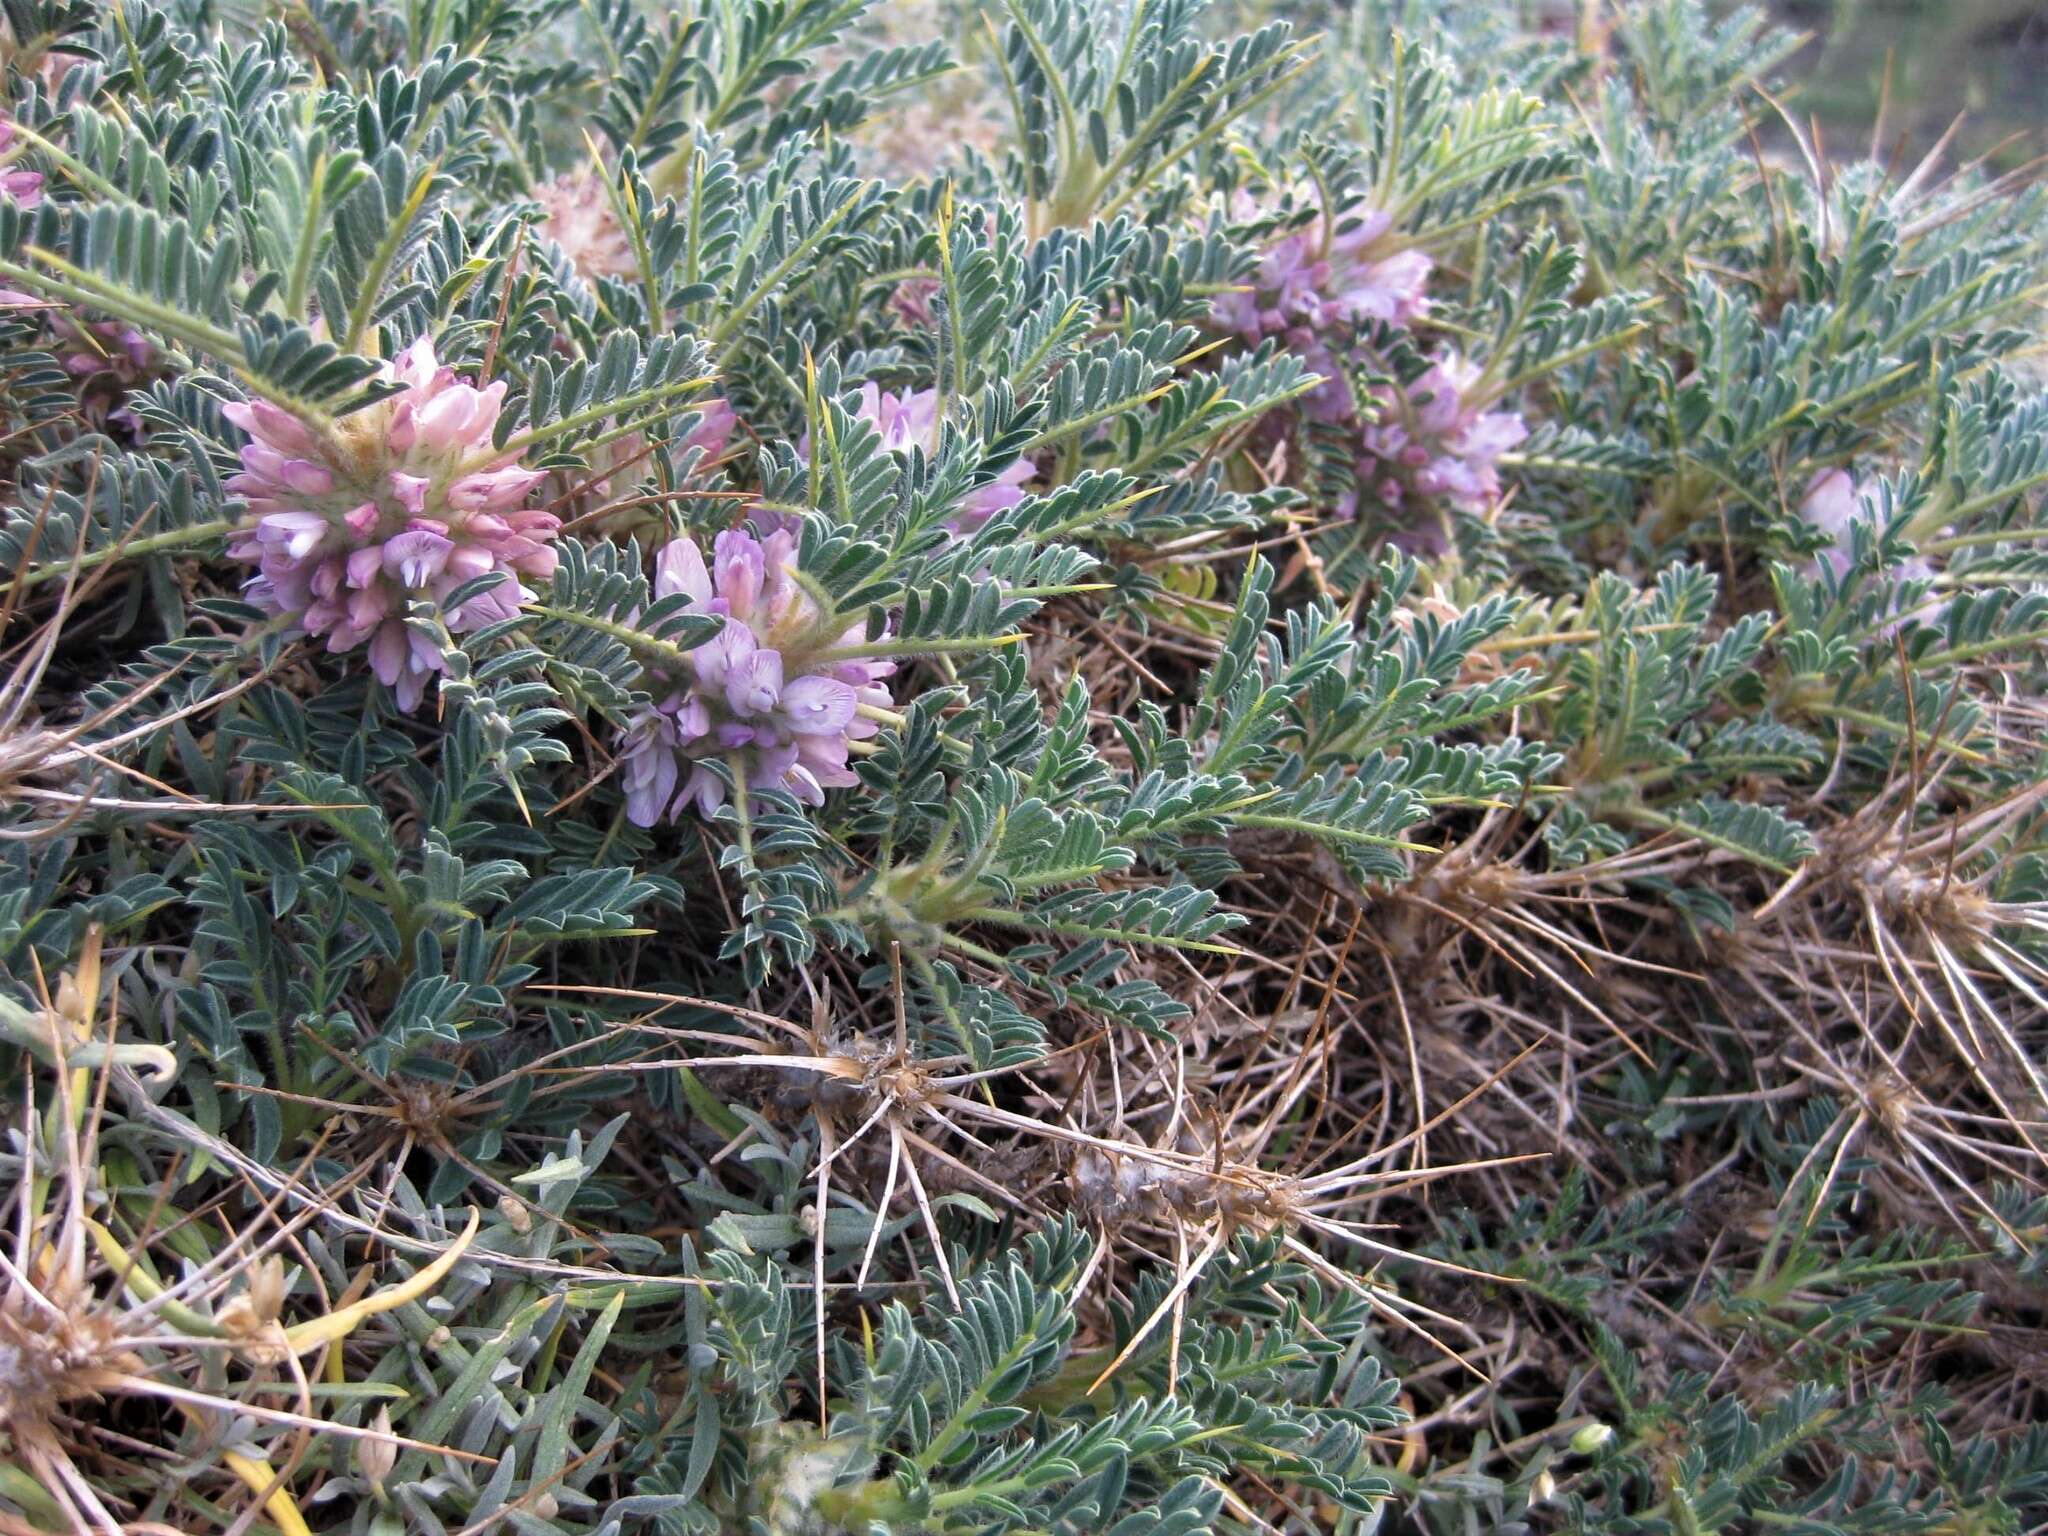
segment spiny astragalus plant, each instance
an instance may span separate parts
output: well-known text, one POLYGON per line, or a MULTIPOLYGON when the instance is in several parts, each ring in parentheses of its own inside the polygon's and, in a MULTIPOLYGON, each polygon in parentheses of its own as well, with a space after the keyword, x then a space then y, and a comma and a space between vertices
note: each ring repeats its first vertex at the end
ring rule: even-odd
POLYGON ((589 1533, 2022 1532, 2048 1523, 2048 1247, 2048 409, 2040 348, 2048 203, 2025 170, 1859 159, 1819 140, 1777 78, 1796 41, 1688 0, 1552 8, 1521 31, 1494 5, 1153 0, 4 0, 0 195, 0 1533, 589 1533))

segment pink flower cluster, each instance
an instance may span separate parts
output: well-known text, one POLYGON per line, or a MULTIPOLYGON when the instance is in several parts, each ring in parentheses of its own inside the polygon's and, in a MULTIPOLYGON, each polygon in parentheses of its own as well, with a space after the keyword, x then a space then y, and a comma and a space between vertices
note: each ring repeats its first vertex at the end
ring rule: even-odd
MULTIPOLYGON (((1391 240, 1392 218, 1387 212, 1357 203, 1282 237, 1267 250, 1250 286, 1218 298, 1213 318, 1252 344, 1276 336, 1323 380, 1299 405, 1309 419, 1356 432, 1358 489, 1334 508, 1341 516, 1354 517, 1368 494, 1388 509, 1413 515, 1428 508, 1481 512, 1500 496, 1499 457, 1527 438, 1527 427, 1518 413, 1492 410, 1473 393, 1482 370, 1447 350, 1405 388, 1381 384, 1361 400, 1349 380, 1350 364, 1373 362, 1374 327, 1409 329, 1429 314, 1426 286, 1434 265, 1426 253, 1391 240)), ((1429 542, 1435 531, 1420 526, 1410 531, 1429 542)), ((1242 200, 1238 212, 1247 219, 1257 210, 1242 200)))
POLYGON ((450 632, 470 631, 514 614, 531 595, 515 578, 547 578, 556 567, 557 517, 522 505, 542 476, 493 449, 493 432, 507 386, 501 381, 478 388, 438 362, 430 340, 422 338, 381 371, 404 390, 339 420, 325 437, 285 410, 264 401, 226 406, 223 414, 252 437, 240 453, 244 470, 227 484, 248 500, 249 520, 231 543, 228 553, 257 567, 244 592, 265 610, 286 616, 336 654, 367 645, 373 671, 408 711, 419 704, 428 678, 445 669, 441 651, 403 623, 408 601, 432 601, 450 632), (516 577, 450 611, 444 603, 457 587, 494 570, 516 577))
POLYGON ((1401 508, 1415 492, 1467 512, 1481 512, 1501 495, 1497 460, 1528 437, 1520 414, 1480 409, 1465 397, 1481 370, 1449 351, 1403 390, 1384 384, 1372 392, 1376 418, 1362 429, 1358 478, 1389 508, 1401 508))
MULTIPOLYGON (((878 428, 885 449, 905 455, 915 444, 932 453, 937 447, 939 402, 937 390, 929 389, 901 395, 880 390, 874 383, 862 386, 857 416, 878 428)), ((1028 458, 1020 458, 1002 470, 994 480, 970 491, 946 526, 956 534, 972 533, 995 515, 1019 504, 1026 498, 1023 486, 1035 476, 1036 469, 1028 458)))
POLYGON ((686 653, 674 670, 651 671, 649 681, 656 704, 627 725, 619 756, 629 818, 640 827, 679 817, 691 803, 707 818, 724 802, 726 786, 705 760, 737 759, 751 788, 780 788, 807 805, 823 805, 825 789, 854 785, 849 743, 873 737, 880 727, 862 708, 886 708, 891 697, 881 682, 895 671, 892 662, 856 656, 866 631, 858 625, 841 634, 819 634, 819 610, 794 577, 796 539, 785 530, 762 539, 735 529, 717 535, 709 567, 691 538, 675 538, 657 556, 653 584, 656 597, 685 596, 688 612, 717 615, 725 621, 713 640, 686 653))
MULTIPOLYGON (((9 165, 0 169, 0 195, 24 208, 34 208, 41 202, 44 178, 41 173, 9 165)), ((12 151, 19 134, 17 127, 11 118, 0 114, 0 157, 12 151)))
POLYGON ((1428 314, 1426 285, 1434 263, 1419 249, 1387 249, 1392 216, 1364 205, 1354 205, 1333 218, 1321 219, 1280 239, 1264 255, 1251 286, 1220 295, 1213 308, 1215 321, 1253 344, 1276 335, 1324 380, 1302 407, 1317 420, 1340 421, 1353 414, 1354 405, 1340 362, 1355 349, 1340 333, 1374 323, 1407 328, 1428 314))
POLYGON ((1427 314, 1426 285, 1434 263, 1417 249, 1389 249, 1390 214, 1356 203, 1334 217, 1316 221, 1282 238, 1265 253, 1251 287, 1225 293, 1215 303, 1217 322, 1255 342, 1267 336, 1288 334, 1300 325, 1321 331, 1337 324, 1359 325, 1375 322, 1408 327, 1427 314))
POLYGON ((545 212, 540 232, 564 250, 581 276, 590 281, 602 277, 623 278, 637 271, 636 255, 612 208, 604 181, 592 171, 564 174, 536 189, 534 196, 545 212))

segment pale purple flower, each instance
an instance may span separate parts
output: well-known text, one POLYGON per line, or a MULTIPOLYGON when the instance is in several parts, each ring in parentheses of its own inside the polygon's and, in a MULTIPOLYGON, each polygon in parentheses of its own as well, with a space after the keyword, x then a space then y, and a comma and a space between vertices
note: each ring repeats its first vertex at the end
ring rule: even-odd
POLYGON ((564 174, 537 188, 534 195, 544 211, 541 233, 563 249, 580 275, 588 281, 603 277, 623 278, 635 274, 638 265, 633 246, 618 222, 604 181, 592 171, 564 174))
POLYGON ((1860 507, 1861 490, 1845 469, 1824 467, 1809 480, 1799 508, 1802 518, 1819 530, 1827 533, 1840 544, 1846 543, 1849 528, 1860 507))
MULTIPOLYGON (((857 417, 874 425, 881 434, 883 446, 895 454, 907 454, 914 445, 930 453, 937 448, 939 399, 936 389, 929 389, 901 395, 881 390, 870 382, 860 389, 857 417)), ((968 492, 946 527, 957 534, 972 533, 995 515, 1021 503, 1025 498, 1024 486, 1037 472, 1031 460, 1021 457, 1002 470, 995 479, 968 492)), ((808 439, 799 448, 808 456, 808 439)))
MULTIPOLYGON (((1298 228, 1270 244, 1248 284, 1218 296, 1211 311, 1214 322, 1254 345, 1277 337, 1321 382, 1299 402, 1302 413, 1312 420, 1330 424, 1347 422, 1359 412, 1345 364, 1366 355, 1373 326, 1409 328, 1428 313, 1426 286, 1434 264, 1424 252, 1402 244, 1389 213, 1361 202, 1298 228)), ((1249 194, 1240 194, 1235 212, 1244 221, 1258 216, 1258 204, 1249 194)))
POLYGON ((882 681, 895 671, 892 662, 853 655, 866 633, 860 624, 838 633, 822 631, 819 610, 793 575, 797 540, 785 530, 762 537, 731 529, 716 536, 708 565, 695 541, 683 536, 664 546, 656 560, 652 586, 656 598, 684 597, 687 611, 719 616, 724 624, 715 638, 685 654, 674 668, 651 669, 646 680, 655 703, 628 724, 618 754, 629 819, 641 827, 679 818, 690 805, 709 818, 725 800, 726 786, 706 761, 736 762, 751 789, 778 788, 806 804, 823 805, 825 790, 857 782, 849 761, 851 743, 873 737, 880 729, 874 714, 891 703, 882 681))
POLYGON ((1477 366, 1448 352, 1403 390, 1382 385, 1373 392, 1376 418, 1363 428, 1358 472, 1361 485, 1389 507, 1400 507, 1415 493, 1467 512, 1483 512, 1501 496, 1498 460, 1528 437, 1521 414, 1482 409, 1468 397, 1481 372, 1477 366))
POLYGON ((894 453, 906 453, 914 447, 921 447, 930 453, 937 447, 938 399, 936 390, 925 390, 903 395, 884 391, 871 382, 861 386, 856 417, 877 427, 885 448, 894 453))
POLYGON ((82 322, 67 320, 58 326, 57 343, 59 360, 66 372, 81 379, 107 374, 126 386, 138 382, 153 364, 155 353, 147 338, 135 328, 114 321, 82 322))
MULTIPOLYGON (((1830 535, 1833 543, 1818 554, 1810 570, 1827 569, 1838 579, 1847 574, 1855 553, 1851 528, 1861 512, 1865 490, 1842 468, 1824 468, 1810 477, 1798 510, 1802 518, 1816 529, 1830 535)), ((1887 572, 1895 581, 1932 581, 1938 573, 1927 557, 1914 553, 1887 572)), ((1914 610, 1913 616, 1926 625, 1938 622, 1949 606, 1946 602, 1914 610)), ((1879 633, 1890 636, 1908 615, 1896 613, 1879 633)))
MULTIPOLYGON (((85 321, 57 306, 49 306, 50 346, 64 370, 79 382, 82 418, 96 426, 118 425, 138 441, 143 434, 142 422, 123 402, 128 392, 142 383, 158 362, 153 347, 140 331, 116 321, 85 321)), ((41 301, 0 290, 0 304, 37 304, 41 301)))
POLYGON ((1433 260, 1419 249, 1390 247, 1391 215, 1362 205, 1356 205, 1338 220, 1338 229, 1329 242, 1327 261, 1330 271, 1324 317, 1333 315, 1356 325, 1379 323, 1406 328, 1423 318, 1429 310, 1425 287, 1433 269, 1433 260))
POLYGON ((936 278, 912 278, 899 283, 888 301, 887 307, 906 324, 916 329, 928 329, 933 326, 935 318, 931 305, 931 300, 939 294, 942 284, 936 278))
MULTIPOLYGON (((34 208, 41 202, 44 178, 41 173, 15 166, 0 167, 0 195, 25 208, 34 208)), ((11 117, 0 113, 0 156, 12 151, 20 132, 11 117)))
POLYGON ((1254 344, 1268 336, 1288 335, 1298 328, 1360 327, 1374 322, 1407 328, 1427 314, 1426 284, 1434 265, 1424 252, 1400 245, 1388 213, 1357 202, 1331 218, 1319 219, 1278 239, 1264 254, 1249 286, 1220 296, 1213 307, 1216 322, 1254 344))
POLYGON ((1319 375, 1320 382, 1299 400, 1299 409, 1312 420, 1333 424, 1343 422, 1355 416, 1356 404, 1343 367, 1321 334, 1306 326, 1299 326, 1284 333, 1287 345, 1309 371, 1319 375))
POLYGON ((1299 322, 1318 323, 1322 320, 1322 292, 1331 275, 1328 261, 1317 259, 1311 234, 1304 229, 1283 237, 1264 254, 1250 284, 1218 295, 1213 313, 1217 323, 1255 344, 1267 336, 1284 333, 1299 322))
POLYGON ((730 444, 739 423, 735 412, 727 400, 715 396, 697 403, 695 407, 700 418, 698 423, 679 445, 680 449, 701 448, 706 459, 716 458, 722 455, 730 444))
POLYGON ((533 596, 516 578, 545 579, 556 569, 557 517, 523 504, 543 475, 494 450, 493 434, 507 385, 500 381, 478 388, 438 362, 430 340, 423 338, 380 371, 405 389, 336 423, 328 438, 280 407, 262 400, 225 406, 225 417, 251 436, 241 452, 243 471, 227 483, 248 502, 248 520, 230 543, 229 553, 258 567, 244 594, 270 612, 285 615, 336 654, 366 647, 373 672, 409 711, 419 705, 427 680, 444 668, 441 650, 403 623, 408 602, 432 601, 451 633, 466 632, 512 616, 533 596), (515 578, 452 609, 445 604, 456 588, 494 570, 515 578))

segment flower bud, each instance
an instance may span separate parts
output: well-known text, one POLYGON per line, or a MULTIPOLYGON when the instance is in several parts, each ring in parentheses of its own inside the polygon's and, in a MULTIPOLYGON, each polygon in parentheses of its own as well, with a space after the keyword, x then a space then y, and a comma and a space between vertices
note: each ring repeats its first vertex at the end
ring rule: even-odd
MULTIPOLYGON (((380 1484, 393 1470, 397 1457, 397 1445, 389 1438, 361 1438, 355 1442, 355 1452, 358 1468, 372 1484, 380 1484)), ((370 1427, 375 1435, 388 1437, 393 1433, 388 1407, 380 1407, 370 1427)))
POLYGON ((1615 1433, 1611 1426, 1596 1421, 1582 1426, 1571 1435, 1569 1443, 1572 1450, 1583 1455, 1592 1455, 1606 1446, 1614 1439, 1615 1433))

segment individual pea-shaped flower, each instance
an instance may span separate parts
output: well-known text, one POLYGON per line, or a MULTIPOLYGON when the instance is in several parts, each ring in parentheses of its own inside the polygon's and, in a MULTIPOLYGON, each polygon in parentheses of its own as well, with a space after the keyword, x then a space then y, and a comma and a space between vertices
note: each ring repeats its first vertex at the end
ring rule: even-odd
POLYGON ((1311 420, 1331 424, 1346 423, 1356 416, 1356 401, 1344 367, 1323 333, 1301 324, 1283 333, 1286 345, 1301 361, 1306 370, 1317 375, 1321 382, 1299 399, 1299 409, 1311 420))
POLYGON ((1303 229, 1282 237, 1265 252, 1249 283, 1219 294, 1212 309, 1216 322, 1254 344, 1268 336, 1282 334, 1303 321, 1312 324, 1321 318, 1320 292, 1330 275, 1328 264, 1315 258, 1311 236, 1303 229))
POLYGON ((1391 214, 1356 203, 1336 220, 1336 228, 1328 243, 1326 260, 1330 270, 1323 311, 1357 325, 1375 322, 1406 328, 1412 326, 1429 312, 1426 287, 1434 262, 1423 250, 1400 246, 1392 236, 1391 214))
MULTIPOLYGON (((1818 553, 1814 569, 1824 566, 1838 578, 1847 573, 1855 553, 1851 528, 1862 512, 1866 489, 1842 468, 1822 468, 1810 478, 1798 509, 1802 520, 1831 538, 1832 544, 1818 553)), ((1932 576, 1932 566, 1916 553, 1900 565, 1899 574, 1911 577, 1932 576)))
POLYGON ((545 212, 540 232, 560 247, 586 281, 606 277, 620 278, 630 276, 638 269, 634 250, 614 211, 604 180, 592 171, 563 174, 537 188, 533 194, 545 212))
POLYGON ((647 683, 655 704, 628 724, 618 753, 629 819, 642 827, 677 818, 692 804, 707 818, 724 802, 727 786, 705 763, 721 759, 738 768, 750 788, 779 788, 805 804, 823 805, 825 789, 854 785, 850 744, 874 736, 891 697, 881 682, 895 671, 892 662, 857 655, 866 631, 859 624, 838 633, 822 625, 819 610, 794 577, 796 539, 785 530, 761 538, 733 529, 717 535, 708 566, 694 540, 683 536, 665 545, 656 560, 652 587, 657 598, 683 596, 687 612, 719 616, 724 622, 715 638, 683 655, 674 667, 649 670, 647 683))
POLYGON ((248 502, 248 521, 230 543, 229 553, 258 567, 244 594, 270 612, 286 616, 337 655, 366 645, 373 670, 408 711, 419 704, 428 678, 445 669, 441 651, 403 623, 408 602, 430 601, 451 633, 462 633, 513 615, 531 595, 516 578, 552 576, 559 520, 523 504, 542 476, 493 448, 493 433, 507 385, 474 386, 440 363, 424 337, 380 371, 405 387, 400 392, 340 419, 326 436, 278 406, 262 401, 227 406, 223 414, 252 438, 241 452, 243 471, 227 483, 248 502), (515 578, 450 609, 445 601, 464 584, 496 570, 515 578))
POLYGON ((66 320, 58 327, 57 343, 59 360, 66 372, 79 379, 106 374, 125 384, 133 384, 143 376, 154 361, 154 351, 146 337, 136 329, 117 321, 79 322, 66 320))
MULTIPOLYGON (((24 208, 34 208, 41 202, 44 180, 43 174, 19 166, 10 165, 0 168, 0 195, 24 208)), ((10 154, 20 133, 13 119, 0 114, 0 156, 10 154)))
POLYGON ((1859 510, 1862 491, 1848 472, 1840 468, 1825 468, 1816 472, 1808 482, 1799 507, 1800 516, 1818 530, 1826 533, 1835 540, 1838 549, 1846 551, 1849 540, 1849 529, 1859 510))
POLYGON ((730 404, 722 397, 714 396, 696 404, 699 421, 679 446, 679 451, 694 447, 702 449, 705 460, 721 457, 730 445, 739 424, 738 417, 730 404))

